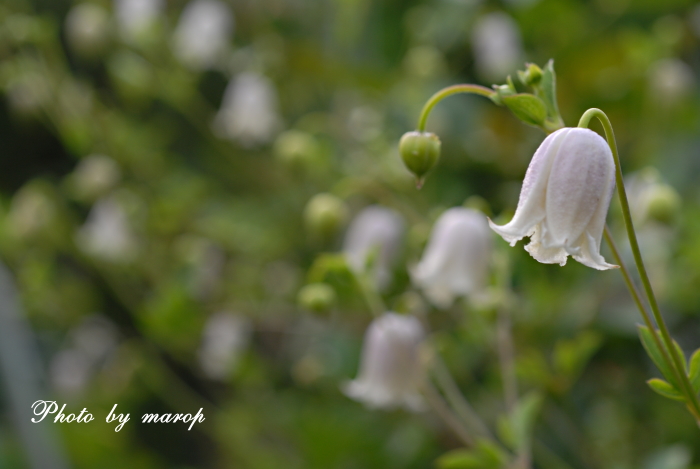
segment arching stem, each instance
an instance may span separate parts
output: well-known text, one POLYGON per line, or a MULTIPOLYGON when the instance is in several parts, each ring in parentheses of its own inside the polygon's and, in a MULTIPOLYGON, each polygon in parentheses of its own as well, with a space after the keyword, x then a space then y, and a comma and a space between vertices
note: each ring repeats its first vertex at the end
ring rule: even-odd
POLYGON ((454 94, 463 93, 468 93, 481 95, 490 98, 496 93, 493 90, 480 85, 468 84, 459 84, 457 85, 449 86, 435 93, 425 104, 420 115, 417 129, 421 132, 425 131, 425 129, 428 117, 433 108, 443 99, 454 94))
MULTIPOLYGON (((636 266, 652 312, 659 329, 668 353, 663 355, 667 362, 669 353, 671 360, 668 364, 676 373, 680 384, 689 401, 689 407, 700 426, 700 404, 685 371, 685 360, 678 352, 671 337, 667 326, 661 314, 644 264, 634 228, 628 201, 625 190, 618 151, 612 126, 608 117, 601 109, 593 108, 586 111, 582 116, 577 127, 587 128, 592 118, 597 118, 603 126, 607 142, 611 150, 614 160, 616 169, 615 176, 617 189, 626 229, 636 266)), ((656 329, 651 327, 651 333, 656 337, 654 341, 658 341, 656 329)), ((640 311, 644 317, 647 313, 643 306, 640 311)), ((631 293, 635 296, 634 289, 630 289, 631 293)), ((664 347, 660 347, 660 351, 664 351, 664 347)))

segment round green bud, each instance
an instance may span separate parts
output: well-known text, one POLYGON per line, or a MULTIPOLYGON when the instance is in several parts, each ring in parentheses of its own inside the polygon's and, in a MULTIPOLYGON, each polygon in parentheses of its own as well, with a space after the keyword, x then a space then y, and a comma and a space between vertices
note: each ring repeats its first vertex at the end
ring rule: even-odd
POLYGON ((403 161, 408 170, 416 176, 418 189, 421 187, 425 176, 435 165, 439 159, 441 142, 435 134, 426 132, 411 131, 404 134, 401 139, 399 145, 400 154, 403 161))
POLYGON ((336 294, 334 289, 329 285, 325 283, 313 283, 305 286, 299 291, 297 298, 298 304, 303 308, 316 313, 326 313, 336 304, 336 294))
POLYGON ((310 199, 305 208, 304 213, 304 220, 307 230, 314 236, 326 239, 333 237, 345 223, 348 217, 348 210, 343 200, 329 193, 319 193, 310 199))
POLYGON ((660 184, 655 187, 649 197, 647 212, 648 218, 666 224, 671 224, 676 218, 680 210, 681 200, 677 192, 670 185, 660 184))
POLYGON ((297 130, 289 130, 280 134, 274 142, 273 151, 277 159, 284 164, 293 167, 306 167, 312 165, 317 159, 319 155, 319 145, 315 137, 309 133, 297 130))

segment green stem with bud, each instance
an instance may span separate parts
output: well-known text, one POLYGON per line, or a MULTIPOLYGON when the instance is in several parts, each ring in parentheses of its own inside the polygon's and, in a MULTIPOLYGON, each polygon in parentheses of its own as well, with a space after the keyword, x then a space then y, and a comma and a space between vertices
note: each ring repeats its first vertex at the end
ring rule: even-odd
MULTIPOLYGON (((688 399, 688 406, 700 426, 700 404, 685 370, 685 360, 678 352, 674 344, 664 319, 660 312, 641 254, 632 220, 628 201, 624 186, 618 151, 612 126, 608 117, 601 109, 593 108, 586 111, 582 116, 579 122, 578 127, 587 129, 592 118, 597 118, 603 126, 607 141, 614 159, 616 170, 615 174, 617 190, 623 214, 623 218, 636 266, 640 276, 648 301, 666 347, 659 347, 669 367, 673 369, 684 394, 688 399)), ((645 321, 651 322, 643 305, 635 298, 636 302, 645 321)), ((649 327, 657 345, 661 345, 655 327, 649 327)), ((631 287, 630 291, 634 298, 637 290, 631 287)), ((631 279, 627 286, 630 287, 631 279)))
POLYGON ((417 130, 424 133, 429 114, 438 103, 445 98, 454 94, 463 93, 467 93, 476 94, 490 98, 491 98, 496 94, 493 90, 483 86, 471 84, 459 84, 457 85, 449 86, 435 93, 425 104, 420 115, 417 130))

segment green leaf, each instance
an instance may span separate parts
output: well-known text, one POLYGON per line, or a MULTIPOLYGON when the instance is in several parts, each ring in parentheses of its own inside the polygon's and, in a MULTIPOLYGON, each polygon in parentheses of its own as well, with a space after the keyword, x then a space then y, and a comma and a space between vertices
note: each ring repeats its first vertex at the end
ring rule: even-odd
POLYGON ((476 443, 475 448, 454 450, 444 454, 436 460, 436 464, 439 469, 501 469, 505 467, 508 461, 508 455, 493 443, 487 440, 480 440, 476 443))
POLYGON ((536 418, 542 405, 542 397, 538 392, 534 391, 520 399, 515 408, 507 417, 502 417, 498 422, 499 435, 512 449, 519 452, 525 449, 530 445, 532 432, 536 418))
POLYGON ((689 376, 693 389, 696 394, 700 391, 700 348, 693 353, 690 360, 689 376))
POLYGON ((542 98, 547 107, 548 116, 553 118, 559 115, 556 93, 556 76, 553 64, 553 59, 550 59, 542 70, 543 72, 540 83, 540 87, 542 92, 540 97, 542 98))
POLYGON ((657 378, 654 378, 647 381, 647 383, 650 387, 653 390, 659 394, 670 399, 685 402, 685 396, 679 392, 676 388, 667 382, 657 378))
POLYGON ((585 365, 600 346, 602 341, 600 334, 590 331, 584 331, 572 339, 564 340, 559 340, 555 345, 553 353, 553 365, 555 370, 570 380, 576 379, 583 369, 585 365))
POLYGON ((662 351, 657 347, 650 330, 645 326, 638 326, 641 341, 645 349, 650 357, 667 381, 677 389, 679 383, 677 381, 673 370, 666 363, 663 357, 662 351))
POLYGON ((526 93, 522 93, 509 96, 502 96, 503 103, 512 111, 515 116, 527 124, 539 127, 543 126, 547 115, 547 110, 544 102, 539 98, 534 95, 526 93))

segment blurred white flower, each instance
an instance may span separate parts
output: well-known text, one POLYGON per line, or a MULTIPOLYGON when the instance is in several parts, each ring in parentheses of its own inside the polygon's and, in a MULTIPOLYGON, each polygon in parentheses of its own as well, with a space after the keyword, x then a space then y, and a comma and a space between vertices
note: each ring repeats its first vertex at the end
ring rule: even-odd
POLYGON ((30 184, 21 188, 12 198, 8 215, 8 226, 12 234, 22 238, 35 235, 53 223, 56 218, 57 212, 55 204, 48 194, 35 185, 30 184))
POLYGON ((114 188, 121 178, 121 171, 117 163, 111 158, 105 155, 97 154, 93 154, 81 160, 73 172, 70 178, 70 184, 73 191, 78 198, 82 199, 91 200, 104 194, 114 188))
POLYGON ((220 312, 211 316, 204 327, 201 346, 198 353, 199 363, 205 375, 212 379, 223 381, 233 372, 242 353, 249 343, 251 331, 250 321, 245 317, 227 312, 220 312))
POLYGON ((86 253, 101 259, 113 262, 121 262, 131 260, 135 254, 136 242, 125 211, 115 197, 99 199, 92 208, 85 223, 76 234, 76 240, 78 247, 86 253))
POLYGON ((72 396, 81 394, 85 389, 89 381, 91 374, 90 364, 88 358, 78 351, 73 349, 67 349, 59 352, 53 357, 49 365, 49 378, 54 389, 58 392, 64 395, 72 396))
POLYGON ((92 57, 98 55, 108 44, 111 38, 111 25, 108 11, 100 5, 94 3, 86 2, 73 6, 66 16, 65 24, 66 38, 69 45, 76 53, 88 57, 92 57))
POLYGON ((226 50, 233 31, 233 16, 229 7, 223 2, 216 0, 193 0, 184 8, 175 31, 173 41, 174 55, 187 66, 193 69, 200 70, 210 68, 216 64, 226 50))
POLYGON ((588 129, 580 128, 563 128, 549 135, 538 148, 527 170, 515 215, 511 222, 501 227, 489 221, 491 228, 512 245, 527 235, 532 238, 525 249, 539 262, 565 264, 569 255, 582 264, 602 271, 616 267, 607 263, 599 252, 606 216, 615 185, 615 167, 611 151, 606 142, 600 135, 588 129))
POLYGON ((114 7, 121 36, 128 41, 134 40, 151 26, 162 13, 166 3, 162 0, 114 0, 114 7))
POLYGON ((523 52, 521 35, 518 27, 514 20, 504 12, 493 12, 480 17, 474 27, 472 34, 472 43, 476 69, 481 78, 487 81, 504 82, 507 75, 512 74, 520 66, 524 56, 523 52))
POLYGON ((225 91, 220 109, 213 123, 213 131, 222 138, 239 141, 245 148, 269 142, 280 126, 281 121, 278 110, 278 99, 276 90, 272 82, 264 76, 251 72, 244 72, 232 79, 225 91))
POLYGON ((419 264, 412 270, 412 281, 422 289, 429 300, 438 307, 449 308, 457 296, 479 293, 485 286, 491 254, 491 234, 486 216, 475 210, 460 207, 447 210, 437 221, 432 231, 430 239, 419 264))
POLYGON ((350 268, 357 274, 362 274, 366 272, 369 262, 373 265, 373 270, 370 274, 377 288, 382 289, 390 284, 392 270, 397 260, 405 230, 405 221, 396 211, 377 205, 365 208, 355 217, 347 231, 344 242, 343 250, 350 268))
POLYGON ((692 92, 695 85, 695 77, 692 70, 689 65, 677 58, 665 58, 657 61, 652 64, 648 73, 650 90, 655 100, 662 104, 675 104, 692 92))
POLYGON ((80 395, 84 391, 93 375, 115 350, 118 343, 118 334, 116 326, 109 320, 100 316, 91 316, 84 319, 80 324, 70 331, 70 346, 56 354, 51 361, 49 367, 49 378, 54 388, 60 393, 70 396, 80 395))
POLYGON ((370 408, 388 408, 403 406, 410 410, 417 411, 423 408, 423 400, 420 394, 420 387, 425 374, 420 355, 420 346, 424 338, 424 330, 418 319, 412 316, 399 315, 393 312, 387 312, 373 321, 366 330, 358 376, 355 380, 345 383, 342 389, 347 396, 363 403, 370 408))

